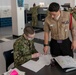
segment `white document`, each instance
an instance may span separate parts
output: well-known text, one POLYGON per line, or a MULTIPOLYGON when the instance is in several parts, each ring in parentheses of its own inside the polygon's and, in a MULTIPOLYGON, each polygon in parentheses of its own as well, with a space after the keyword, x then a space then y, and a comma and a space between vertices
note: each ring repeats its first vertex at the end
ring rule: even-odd
POLYGON ((35 61, 31 60, 27 62, 22 65, 23 67, 28 68, 28 69, 33 71, 36 72, 37 72, 45 66, 46 65, 38 63, 35 61))
POLYGON ((72 57, 68 56, 57 56, 59 57, 55 57, 55 59, 57 62, 62 68, 62 69, 66 69, 66 72, 68 72, 76 69, 76 62, 72 57))
POLYGON ((47 54, 49 55, 42 55, 40 56, 38 61, 36 62, 46 65, 50 65, 51 61, 51 59, 53 59, 51 55, 47 54))
POLYGON ((40 59, 36 61, 30 60, 22 65, 22 66, 31 70, 35 72, 37 72, 42 69, 45 65, 49 65, 51 62, 51 55, 42 55, 38 58, 40 59))

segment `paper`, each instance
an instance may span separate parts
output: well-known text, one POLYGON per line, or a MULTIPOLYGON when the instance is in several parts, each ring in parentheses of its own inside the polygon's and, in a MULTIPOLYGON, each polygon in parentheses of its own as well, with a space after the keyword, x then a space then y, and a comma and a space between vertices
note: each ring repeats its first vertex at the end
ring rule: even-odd
POLYGON ((40 56, 38 61, 37 62, 45 65, 49 65, 51 62, 52 56, 48 54, 49 55, 42 55, 40 56))
POLYGON ((31 70, 35 72, 37 72, 45 66, 46 65, 42 64, 36 62, 32 60, 31 60, 27 62, 22 65, 22 66, 31 70))
POLYGON ((51 55, 42 55, 38 58, 40 59, 36 61, 30 60, 22 65, 22 66, 31 70, 35 72, 37 72, 42 69, 45 65, 49 65, 51 63, 51 59, 52 59, 51 55))
POLYGON ((72 57, 68 56, 57 56, 59 57, 55 57, 55 59, 57 62, 62 68, 62 69, 66 69, 66 72, 68 72, 72 70, 76 69, 76 62, 72 57))
POLYGON ((23 72, 19 70, 16 68, 12 69, 8 70, 10 71, 4 73, 4 75, 10 75, 10 73, 14 70, 18 72, 18 75, 25 75, 25 72, 23 72))

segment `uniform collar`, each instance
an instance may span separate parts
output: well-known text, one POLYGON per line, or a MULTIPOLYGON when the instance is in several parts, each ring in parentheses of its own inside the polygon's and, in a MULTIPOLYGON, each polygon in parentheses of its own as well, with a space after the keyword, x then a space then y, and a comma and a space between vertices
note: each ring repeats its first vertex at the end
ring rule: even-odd
POLYGON ((63 17, 63 11, 60 11, 60 17, 63 17))
POLYGON ((24 35, 22 35, 22 38, 28 42, 29 42, 33 40, 29 40, 24 37, 24 35))
POLYGON ((58 20, 58 21, 63 19, 63 11, 60 11, 60 16, 58 20))
POLYGON ((30 43, 30 41, 25 38, 23 34, 21 37, 24 43, 24 44, 29 45, 30 43))
POLYGON ((56 19, 57 21, 60 17, 60 13, 56 19))

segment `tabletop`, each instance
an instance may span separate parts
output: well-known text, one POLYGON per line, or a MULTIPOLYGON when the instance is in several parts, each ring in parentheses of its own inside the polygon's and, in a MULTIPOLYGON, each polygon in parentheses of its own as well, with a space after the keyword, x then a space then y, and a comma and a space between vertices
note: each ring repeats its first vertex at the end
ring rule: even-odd
POLYGON ((58 64, 56 64, 52 66, 51 65, 45 66, 39 71, 36 73, 28 69, 21 66, 18 67, 19 70, 26 72, 26 75, 76 75, 76 70, 68 72, 66 72, 63 70, 62 69, 58 64))

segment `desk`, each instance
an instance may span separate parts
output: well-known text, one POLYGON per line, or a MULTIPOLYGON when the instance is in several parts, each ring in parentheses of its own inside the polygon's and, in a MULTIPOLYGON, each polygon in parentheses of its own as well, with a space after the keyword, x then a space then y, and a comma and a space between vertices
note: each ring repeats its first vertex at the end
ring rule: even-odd
POLYGON ((21 66, 18 67, 19 70, 27 72, 26 73, 26 75, 76 75, 76 69, 75 71, 67 72, 67 73, 62 70, 59 65, 56 64, 55 66, 50 66, 52 65, 46 66, 36 73, 32 71, 21 66))

